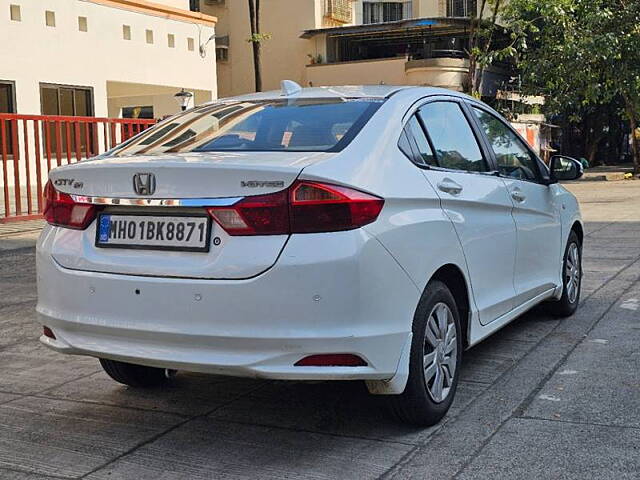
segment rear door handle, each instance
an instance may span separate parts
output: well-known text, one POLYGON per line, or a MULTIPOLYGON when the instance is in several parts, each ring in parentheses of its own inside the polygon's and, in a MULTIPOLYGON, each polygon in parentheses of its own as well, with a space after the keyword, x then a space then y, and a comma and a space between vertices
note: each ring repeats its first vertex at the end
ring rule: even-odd
POLYGON ((446 178, 437 184, 437 186, 440 191, 454 195, 460 194, 462 192, 463 188, 461 185, 448 178, 446 178))

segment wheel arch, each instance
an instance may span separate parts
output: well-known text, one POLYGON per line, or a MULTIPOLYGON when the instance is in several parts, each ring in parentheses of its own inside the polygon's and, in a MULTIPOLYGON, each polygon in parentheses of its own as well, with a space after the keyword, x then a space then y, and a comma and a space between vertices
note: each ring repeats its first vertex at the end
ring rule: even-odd
MULTIPOLYGON (((471 292, 462 269, 453 263, 448 263, 438 268, 429 279, 424 288, 423 295, 432 281, 440 281, 448 287, 454 298, 461 320, 462 340, 463 350, 469 346, 472 301, 471 292)), ((412 334, 410 334, 401 355, 398 370, 392 379, 381 381, 366 381, 370 393, 380 395, 397 395, 403 393, 409 376, 409 366, 411 350, 412 334)))
POLYGON ((575 221, 571 227, 571 231, 574 231, 578 237, 579 240, 581 245, 583 245, 584 237, 584 229, 580 221, 575 221))
POLYGON ((455 300, 462 323, 461 328, 463 335, 463 348, 466 349, 469 345, 469 333, 471 306, 471 296, 467 281, 462 270, 457 265, 449 263, 440 267, 432 276, 430 281, 437 280, 445 284, 450 290, 455 300))

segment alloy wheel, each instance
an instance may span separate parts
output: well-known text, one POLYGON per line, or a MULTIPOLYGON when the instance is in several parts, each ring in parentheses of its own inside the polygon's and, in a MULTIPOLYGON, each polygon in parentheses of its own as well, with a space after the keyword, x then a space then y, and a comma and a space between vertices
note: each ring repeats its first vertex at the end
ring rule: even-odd
POLYGON ((581 271, 580 258, 580 254, 578 246, 576 243, 571 243, 568 250, 565 268, 565 282, 568 301, 573 304, 577 299, 579 291, 581 271))
POLYGON ((457 354, 457 340, 456 327, 452 311, 445 303, 440 302, 435 305, 430 313, 426 323, 423 353, 424 378, 428 393, 435 403, 441 403, 447 398, 454 383, 454 378, 456 374, 457 354))

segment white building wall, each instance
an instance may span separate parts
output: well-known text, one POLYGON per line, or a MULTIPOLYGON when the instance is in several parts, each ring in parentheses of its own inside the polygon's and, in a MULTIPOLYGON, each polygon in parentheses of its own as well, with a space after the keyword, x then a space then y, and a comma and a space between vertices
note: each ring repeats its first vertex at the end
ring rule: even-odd
MULTIPOLYGON (((211 99, 216 97, 216 72, 213 45, 209 44, 208 55, 203 60, 198 53, 199 37, 203 42, 214 33, 214 28, 106 6, 81 0, 0 0, 0 79, 15 81, 18 113, 41 114, 39 83, 65 84, 93 88, 95 116, 107 116, 107 81, 114 81, 163 86, 210 92, 211 99), (10 4, 21 5, 21 21, 10 21, 10 4), (45 26, 45 10, 55 11, 55 27, 45 26), (78 26, 78 16, 87 17, 88 32, 80 32, 78 26), (132 40, 123 40, 123 25, 130 25, 132 40), (153 30, 154 44, 146 43, 146 29, 153 30), (168 33, 175 35, 175 48, 168 48, 168 33), (194 40, 194 51, 187 51, 188 37, 194 40)), ((189 3, 166 0, 165 3, 189 3)))
MULTIPOLYGON (((88 87, 92 90, 94 115, 98 117, 118 116, 123 106, 153 105, 155 118, 178 112, 179 107, 172 96, 182 88, 194 92, 195 103, 202 103, 217 98, 217 85, 214 41, 209 44, 205 58, 200 57, 197 46, 214 34, 214 28, 205 24, 168 18, 164 15, 137 12, 85 0, 0 0, 0 79, 15 82, 16 111, 20 114, 41 114, 40 83, 88 87), (20 21, 10 20, 10 5, 20 5, 20 21), (55 11, 55 26, 46 26, 45 11, 55 11), (87 32, 80 31, 78 17, 86 17, 88 26, 87 32), (131 28, 131 40, 123 39, 123 24, 131 28), (147 44, 146 30, 153 30, 153 44, 147 44), (168 34, 174 34, 175 48, 168 47, 168 34), (188 50, 188 38, 193 39, 193 51, 188 50)), ((18 130, 18 143, 20 147, 19 177, 21 185, 25 185, 24 134, 21 124, 18 130)), ((13 189, 15 161, 9 160, 6 165, 8 183, 13 189)), ((189 0, 161 0, 166 6, 188 8, 189 0)), ((31 182, 35 182, 35 153, 30 142, 31 182)), ((31 143, 35 135, 30 123, 27 130, 31 143)), ((98 130, 99 144, 103 144, 101 126, 98 130)), ((4 185, 4 176, 0 173, 0 193, 4 185)), ((0 199, 0 219, 3 215, 4 202, 0 199)), ((43 167, 42 180, 46 180, 46 171, 43 167)))

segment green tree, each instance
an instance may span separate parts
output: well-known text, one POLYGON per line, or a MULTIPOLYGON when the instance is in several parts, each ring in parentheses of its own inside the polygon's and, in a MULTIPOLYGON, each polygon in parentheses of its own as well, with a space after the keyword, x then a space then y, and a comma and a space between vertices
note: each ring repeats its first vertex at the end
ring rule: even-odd
POLYGON ((623 106, 621 113, 628 122, 636 174, 640 171, 640 145, 635 134, 640 116, 640 3, 636 0, 511 0, 504 14, 505 20, 515 34, 525 39, 518 56, 518 65, 522 74, 524 93, 543 95, 547 98, 546 109, 552 113, 574 113, 574 121, 582 120, 595 109, 620 102, 623 106))
POLYGON ((501 15, 508 0, 481 0, 477 11, 472 12, 469 33, 469 47, 467 52, 469 60, 469 67, 467 79, 464 87, 466 92, 479 98, 481 94, 483 76, 486 68, 498 60, 504 60, 514 56, 522 39, 520 36, 513 34, 509 37, 507 29, 500 25, 501 15))

